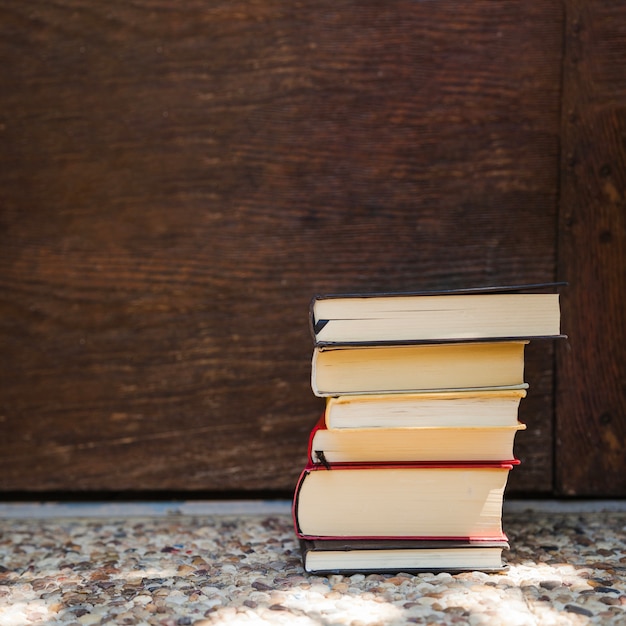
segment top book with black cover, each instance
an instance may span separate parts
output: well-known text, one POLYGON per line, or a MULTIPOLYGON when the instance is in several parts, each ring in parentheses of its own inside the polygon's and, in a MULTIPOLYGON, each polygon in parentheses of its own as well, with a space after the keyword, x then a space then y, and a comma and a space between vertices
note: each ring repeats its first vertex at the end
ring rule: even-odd
POLYGON ((357 345, 454 342, 543 338, 561 337, 559 295, 554 284, 483 288, 437 292, 370 294, 332 294, 314 296, 310 309, 310 325, 316 346, 321 348, 357 345))

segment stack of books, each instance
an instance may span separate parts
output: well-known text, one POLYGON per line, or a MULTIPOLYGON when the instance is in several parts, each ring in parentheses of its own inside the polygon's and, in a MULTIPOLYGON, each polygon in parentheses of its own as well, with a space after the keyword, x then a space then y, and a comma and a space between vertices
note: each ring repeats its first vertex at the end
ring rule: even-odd
POLYGON ((294 494, 293 513, 296 532, 301 542, 304 566, 307 572, 364 572, 502 570, 502 550, 509 546, 502 528, 502 504, 509 471, 518 463, 513 452, 515 434, 526 427, 518 421, 518 409, 528 387, 524 379, 524 347, 531 339, 560 337, 559 295, 534 286, 407 294, 331 295, 313 298, 310 317, 315 344, 310 378, 314 394, 326 398, 326 409, 309 436, 308 462, 301 474, 294 494))

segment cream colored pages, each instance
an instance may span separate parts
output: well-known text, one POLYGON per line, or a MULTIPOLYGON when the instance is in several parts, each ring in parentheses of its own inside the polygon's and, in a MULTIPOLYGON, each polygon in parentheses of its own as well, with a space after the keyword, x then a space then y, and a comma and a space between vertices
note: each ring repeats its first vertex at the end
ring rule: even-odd
POLYGON ((329 320, 315 335, 318 342, 343 342, 466 339, 522 337, 558 335, 560 331, 560 318, 559 295, 535 293, 517 294, 498 294, 374 297, 356 298, 330 298, 315 301, 313 311, 315 320, 329 320))
POLYGON ((515 426, 495 427, 427 427, 382 429, 378 428, 364 429, 321 429, 316 431, 312 441, 312 454, 314 462, 321 462, 315 453, 321 451, 326 462, 331 463, 439 461, 463 461, 467 462, 490 461, 508 461, 514 458, 513 448, 515 434, 526 427, 519 423, 515 426))
POLYGON ((466 426, 470 425, 493 426, 513 425, 517 423, 519 405, 521 400, 526 394, 525 388, 499 389, 493 390, 428 393, 416 393, 351 395, 328 398, 325 413, 326 423, 329 428, 382 428, 428 426, 466 426))
POLYGON ((413 345, 393 347, 369 347, 365 348, 314 350, 311 381, 314 393, 321 396, 364 393, 401 392, 423 390, 473 388, 519 385, 523 383, 524 359, 524 342, 503 342, 413 345))
POLYGON ((304 535, 315 536, 360 537, 496 537, 502 534, 501 519, 503 495, 508 476, 508 469, 504 468, 375 468, 363 470, 320 470, 310 472, 303 480, 297 502, 297 517, 300 530, 304 535))

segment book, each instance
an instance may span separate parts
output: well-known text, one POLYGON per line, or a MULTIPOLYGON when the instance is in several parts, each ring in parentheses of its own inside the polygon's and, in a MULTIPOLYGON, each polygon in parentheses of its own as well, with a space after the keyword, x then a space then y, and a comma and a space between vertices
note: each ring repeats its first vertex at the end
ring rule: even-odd
POLYGON ((316 396, 334 396, 370 393, 394 393, 420 391, 470 389, 519 386, 524 383, 524 350, 527 340, 477 343, 455 343, 337 348, 315 347, 313 354, 311 372, 311 385, 316 396))
POLYGON ((425 426, 421 427, 328 429, 323 414, 309 436, 308 458, 312 464, 365 463, 437 462, 490 462, 514 458, 513 449, 515 434, 527 426, 518 422, 514 425, 489 427, 461 426, 453 427, 425 426))
POLYGON ((507 541, 424 541, 381 540, 377 541, 323 540, 303 540, 300 543, 305 571, 316 574, 343 573, 376 573, 397 572, 416 573, 424 571, 435 572, 444 571, 448 572, 472 570, 491 571, 502 571, 505 567, 502 561, 502 551, 510 547, 507 541))
POLYGON ((509 426, 517 424, 520 401, 525 397, 528 385, 524 383, 515 387, 468 391, 385 394, 347 395, 326 398, 325 418, 326 426, 333 429, 354 428, 386 428, 432 426, 450 427, 455 426, 509 426))
POLYGON ((552 287, 556 285, 524 286, 436 292, 376 294, 337 294, 317 295, 312 299, 310 309, 310 327, 316 345, 377 344, 410 342, 472 341, 492 339, 536 338, 560 336, 559 293, 527 293, 539 287, 552 287))
POLYGON ((393 464, 351 464, 330 466, 308 465, 302 472, 295 490, 292 513, 296 533, 301 538, 310 539, 331 538, 340 539, 440 539, 505 541, 501 523, 503 496, 509 472, 516 461, 488 464, 449 463, 393 464))

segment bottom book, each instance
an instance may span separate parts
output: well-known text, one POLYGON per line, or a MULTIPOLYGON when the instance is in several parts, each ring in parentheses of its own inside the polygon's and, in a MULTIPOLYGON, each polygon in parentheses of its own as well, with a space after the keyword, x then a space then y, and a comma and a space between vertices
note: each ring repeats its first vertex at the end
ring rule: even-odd
POLYGON ((476 570, 485 571, 500 571, 507 569, 502 560, 502 551, 509 547, 507 541, 488 542, 484 541, 436 541, 366 540, 358 541, 337 539, 317 540, 309 540, 301 539, 301 546, 304 570, 312 574, 339 573, 378 573, 460 571, 476 570))

